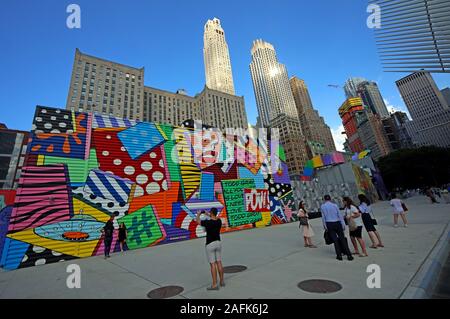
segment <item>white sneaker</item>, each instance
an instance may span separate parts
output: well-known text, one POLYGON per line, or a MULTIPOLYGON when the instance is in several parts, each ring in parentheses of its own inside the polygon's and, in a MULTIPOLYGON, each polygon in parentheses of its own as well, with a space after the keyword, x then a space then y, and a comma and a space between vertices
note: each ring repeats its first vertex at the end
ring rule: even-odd
POLYGON ((405 224, 404 227, 407 228, 408 228, 408 224, 405 224))
POLYGON ((394 224, 394 228, 398 228, 399 227, 398 224, 394 224))

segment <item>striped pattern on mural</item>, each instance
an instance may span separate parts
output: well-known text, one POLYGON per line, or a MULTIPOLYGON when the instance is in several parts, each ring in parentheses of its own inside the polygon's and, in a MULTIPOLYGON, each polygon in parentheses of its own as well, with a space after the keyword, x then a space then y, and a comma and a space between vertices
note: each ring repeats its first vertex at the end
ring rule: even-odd
POLYGON ((70 218, 71 206, 70 193, 67 181, 68 175, 66 167, 62 164, 44 166, 31 166, 23 167, 22 174, 19 183, 15 202, 12 214, 10 219, 9 232, 14 232, 60 221, 68 220, 70 218))
POLYGON ((131 127, 133 126, 138 122, 134 120, 116 118, 112 116, 96 114, 93 115, 93 120, 92 127, 95 128, 108 128, 131 127))
POLYGON ((186 137, 187 129, 177 128, 174 131, 175 136, 177 145, 179 164, 180 162, 180 171, 183 182, 184 195, 186 199, 190 198, 199 187, 201 179, 201 171, 193 161, 193 157, 188 143, 186 137))
POLYGON ((132 186, 132 182, 104 172, 99 170, 91 170, 87 179, 84 191, 106 199, 114 200, 119 203, 127 203, 131 192, 132 186))

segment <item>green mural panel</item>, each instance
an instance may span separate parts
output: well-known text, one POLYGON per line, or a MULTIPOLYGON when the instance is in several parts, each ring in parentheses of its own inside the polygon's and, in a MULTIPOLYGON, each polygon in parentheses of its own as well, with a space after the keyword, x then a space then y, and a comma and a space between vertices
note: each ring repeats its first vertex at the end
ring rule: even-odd
POLYGON ((286 161, 286 157, 284 149, 281 145, 278 145, 278 154, 277 154, 280 159, 285 162, 286 161))
POLYGON ((94 169, 99 167, 97 160, 96 152, 95 148, 90 150, 89 158, 87 161, 82 159, 71 158, 55 157, 46 155, 44 158, 44 165, 57 164, 66 164, 68 168, 69 172, 70 181, 72 184, 81 183, 85 182, 90 170, 94 169))
POLYGON ((226 206, 227 213, 229 225, 232 227, 248 224, 254 223, 258 221, 262 220, 262 216, 260 212, 248 212, 245 210, 245 206, 244 189, 248 189, 255 188, 255 183, 253 179, 238 179, 234 180, 223 180, 222 183, 223 193, 226 206))
POLYGON ((4 196, 2 195, 0 195, 0 210, 4 208, 6 205, 4 198, 4 196))
POLYGON ((178 162, 177 150, 173 151, 176 146, 176 143, 173 136, 172 137, 173 131, 173 127, 163 124, 158 124, 159 129, 162 131, 167 138, 166 142, 164 144, 164 149, 168 166, 171 181, 181 181, 180 170, 178 162), (176 158, 172 158, 173 155, 176 158), (174 152, 174 154, 171 153, 174 152))
POLYGON ((133 249, 141 248, 146 247, 154 243, 163 237, 163 234, 157 219, 154 213, 153 209, 151 205, 149 205, 126 216, 118 219, 118 223, 124 223, 127 229, 127 244, 128 248, 133 249))

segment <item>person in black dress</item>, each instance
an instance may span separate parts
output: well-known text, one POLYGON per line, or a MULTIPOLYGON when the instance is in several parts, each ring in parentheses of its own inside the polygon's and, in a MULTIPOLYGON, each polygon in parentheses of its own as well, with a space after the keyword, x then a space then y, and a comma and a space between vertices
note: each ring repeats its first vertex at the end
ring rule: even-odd
POLYGON ((120 248, 120 251, 123 252, 124 250, 124 245, 126 241, 127 237, 127 231, 126 227, 124 223, 121 223, 119 226, 119 232, 118 236, 120 248))
POLYGON ((113 237, 113 234, 114 228, 112 220, 108 220, 102 230, 102 231, 104 238, 104 249, 105 259, 110 257, 110 250, 113 237))

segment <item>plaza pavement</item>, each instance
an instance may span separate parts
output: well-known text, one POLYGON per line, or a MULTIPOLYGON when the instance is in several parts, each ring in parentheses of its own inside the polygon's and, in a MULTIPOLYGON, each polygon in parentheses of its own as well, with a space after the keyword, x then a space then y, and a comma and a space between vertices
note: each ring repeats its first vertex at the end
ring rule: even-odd
MULTIPOLYGON (((311 220, 316 234, 314 242, 318 245, 317 249, 304 248, 297 223, 288 224, 223 234, 223 265, 246 265, 248 269, 239 273, 225 275, 227 285, 219 291, 205 291, 210 282, 210 274, 204 251, 204 238, 114 254, 106 261, 100 256, 10 271, 0 270, 0 298, 147 298, 147 293, 153 289, 168 285, 180 285, 185 289, 177 298, 353 298, 399 298, 434 246, 450 221, 450 204, 432 204, 422 195, 405 200, 408 207, 409 228, 393 228, 391 210, 388 202, 379 202, 374 205, 374 211, 379 224, 378 228, 386 246, 382 249, 368 249, 370 257, 362 258, 356 256, 354 261, 336 261, 333 246, 326 246, 323 241, 323 233, 320 219, 311 220), (297 286, 298 282, 309 279, 325 279, 338 282, 343 288, 339 292, 328 294, 318 294, 302 291, 297 286), (66 266, 76 262, 81 268, 81 289, 68 289, 66 285, 66 266), (366 285, 366 266, 375 263, 381 267, 381 289, 369 289, 366 285)), ((370 241, 365 233, 366 245, 370 241)))

